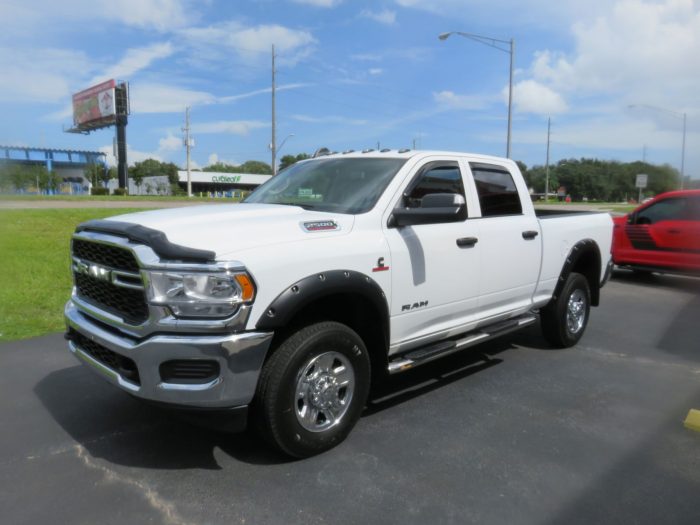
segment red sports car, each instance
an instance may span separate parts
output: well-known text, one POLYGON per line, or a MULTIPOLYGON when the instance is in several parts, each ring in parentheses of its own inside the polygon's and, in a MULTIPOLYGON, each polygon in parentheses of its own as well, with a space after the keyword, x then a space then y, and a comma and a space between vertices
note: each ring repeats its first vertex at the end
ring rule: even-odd
POLYGON ((660 195, 623 217, 614 218, 614 232, 612 252, 614 264, 636 270, 674 273, 688 273, 700 275, 700 190, 671 191, 660 195))

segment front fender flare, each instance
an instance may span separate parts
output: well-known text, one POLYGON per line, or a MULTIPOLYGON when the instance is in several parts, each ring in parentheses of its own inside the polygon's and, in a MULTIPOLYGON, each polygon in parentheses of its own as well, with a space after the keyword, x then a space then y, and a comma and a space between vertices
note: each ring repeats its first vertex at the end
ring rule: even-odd
POLYGON ((368 276, 352 270, 333 270, 325 272, 320 272, 303 278, 291 285, 276 297, 266 309, 257 322, 256 329, 261 330, 275 330, 287 326, 297 312, 315 301, 332 295, 341 294, 359 295, 371 302, 379 313, 381 325, 385 334, 389 334, 389 309, 386 297, 378 283, 368 276))

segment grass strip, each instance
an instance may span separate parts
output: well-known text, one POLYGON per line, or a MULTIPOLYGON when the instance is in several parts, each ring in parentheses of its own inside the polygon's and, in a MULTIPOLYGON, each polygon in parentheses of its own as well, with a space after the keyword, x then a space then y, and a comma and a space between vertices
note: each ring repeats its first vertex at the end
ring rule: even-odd
POLYGON ((72 284, 70 270, 70 238, 77 224, 87 220, 122 214, 145 209, 126 209, 83 208, 69 209, 0 210, 0 259, 2 263, 0 274, 0 341, 17 340, 63 330, 63 306, 69 297, 72 284))

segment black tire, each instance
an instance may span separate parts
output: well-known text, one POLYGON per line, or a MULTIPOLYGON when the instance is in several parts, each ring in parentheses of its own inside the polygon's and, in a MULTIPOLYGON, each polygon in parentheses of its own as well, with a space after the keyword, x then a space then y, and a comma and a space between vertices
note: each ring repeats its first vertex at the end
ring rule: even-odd
POLYGON ((361 338, 347 326, 336 322, 321 322, 300 329, 288 337, 279 345, 265 364, 260 377, 253 406, 253 414, 257 428, 267 442, 290 456, 301 458, 312 456, 334 447, 344 440, 357 422, 364 407, 369 391, 371 371, 369 355, 361 338))
POLYGON ((556 348, 565 348, 573 346, 580 340, 586 328, 590 313, 590 289, 587 279, 581 274, 572 272, 568 277, 559 295, 540 311, 542 333, 547 341, 556 348))

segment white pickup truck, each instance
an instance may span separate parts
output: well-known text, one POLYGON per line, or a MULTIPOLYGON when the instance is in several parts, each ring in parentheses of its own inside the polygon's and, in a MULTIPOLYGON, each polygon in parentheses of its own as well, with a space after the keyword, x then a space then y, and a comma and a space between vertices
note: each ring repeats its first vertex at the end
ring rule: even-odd
POLYGON ((370 150, 327 155, 294 164, 251 194, 243 204, 213 205, 129 214, 80 224, 72 239, 73 293, 64 310, 70 351, 120 389, 142 399, 170 406, 227 416, 230 429, 241 430, 250 420, 271 444, 292 456, 305 457, 327 450, 344 440, 360 416, 374 382, 541 320, 544 336, 555 347, 573 346, 581 337, 611 269, 612 218, 606 213, 536 213, 517 165, 508 159, 453 152, 370 150))

